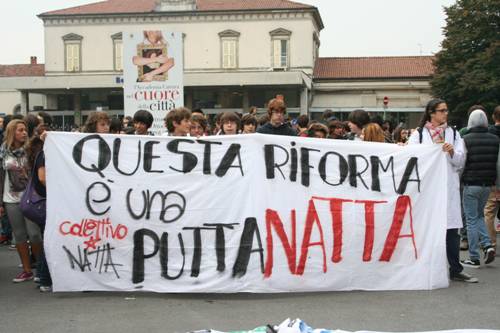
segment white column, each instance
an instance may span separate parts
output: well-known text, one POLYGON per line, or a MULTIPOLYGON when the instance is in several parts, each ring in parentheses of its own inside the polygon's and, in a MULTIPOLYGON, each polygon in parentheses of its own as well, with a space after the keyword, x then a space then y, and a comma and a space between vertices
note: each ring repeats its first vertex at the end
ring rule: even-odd
POLYGON ((21 91, 21 109, 20 111, 22 115, 26 115, 28 113, 29 109, 29 92, 27 91, 21 91))
POLYGON ((194 108, 194 104, 193 97, 194 90, 188 89, 190 90, 186 89, 184 91, 186 103, 185 107, 186 107, 192 110, 194 108))
POLYGON ((308 113, 309 103, 309 91, 307 87, 304 87, 301 92, 300 105, 300 113, 301 115, 306 114, 308 113))
POLYGON ((74 95, 74 120, 76 125, 81 126, 82 124, 81 105, 81 96, 79 92, 74 95))
POLYGON ((243 106, 242 104, 243 109, 243 113, 247 113, 250 107, 249 102, 249 93, 247 88, 245 87, 243 87, 243 106))

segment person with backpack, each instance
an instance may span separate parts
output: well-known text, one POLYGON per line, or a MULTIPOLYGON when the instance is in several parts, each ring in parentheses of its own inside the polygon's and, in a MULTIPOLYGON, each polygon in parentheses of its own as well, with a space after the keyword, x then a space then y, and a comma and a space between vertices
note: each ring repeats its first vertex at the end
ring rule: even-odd
MULTIPOLYGON (((495 221, 497 216, 500 212, 499 208, 500 204, 500 169, 497 173, 496 189, 492 189, 489 197, 484 211, 485 221, 486 225, 493 248, 497 249, 496 248, 496 234, 498 231, 498 227, 495 227, 495 221)), ((498 106, 494 109, 492 117, 494 124, 489 127, 489 132, 495 135, 500 139, 500 106, 498 106)))
MULTIPOLYGON (((33 187, 33 189, 40 198, 46 199, 46 183, 45 158, 43 149, 47 132, 50 128, 47 126, 42 124, 37 127, 34 137, 30 141, 26 150, 28 161, 31 171, 31 180, 33 187)), ((40 292, 52 292, 52 281, 43 246, 42 247, 37 264, 37 269, 39 288, 40 292)), ((43 215, 43 220, 33 218, 33 221, 37 223, 41 230, 42 236, 44 236, 46 220, 46 211, 43 215)), ((43 204, 44 210, 46 210, 46 206, 43 204)), ((28 184, 27 192, 30 188, 28 184)))
POLYGON ((407 144, 441 144, 447 160, 447 170, 448 200, 446 209, 447 213, 446 249, 449 266, 450 279, 457 281, 461 281, 471 283, 475 283, 479 280, 463 272, 463 267, 460 262, 460 239, 459 230, 463 225, 461 211, 460 188, 460 172, 463 168, 465 163, 465 153, 463 140, 456 130, 447 124, 448 110, 446 102, 441 99, 432 99, 427 105, 418 129, 412 133, 407 144))
POLYGON ((31 269, 30 246, 33 255, 38 259, 42 246, 42 240, 41 231, 38 225, 24 217, 19 206, 20 200, 28 181, 28 160, 25 148, 28 140, 26 123, 22 120, 17 119, 10 121, 6 129, 4 144, 0 148, 0 215, 6 214, 11 224, 13 233, 16 241, 16 246, 22 265, 22 271, 12 281, 16 283, 32 280, 34 279, 34 275, 31 269))
POLYGON ((480 109, 476 109, 470 114, 468 122, 468 133, 463 137, 467 151, 467 156, 462 178, 464 186, 463 193, 463 205, 466 218, 467 233, 469 244, 469 251, 470 259, 462 261, 462 265, 469 267, 476 268, 480 268, 480 253, 479 246, 480 244, 484 252, 485 264, 491 263, 495 258, 495 251, 487 231, 484 219, 484 209, 491 191, 495 184, 497 176, 497 164, 500 140, 496 135, 488 132, 488 121, 485 112, 480 109))

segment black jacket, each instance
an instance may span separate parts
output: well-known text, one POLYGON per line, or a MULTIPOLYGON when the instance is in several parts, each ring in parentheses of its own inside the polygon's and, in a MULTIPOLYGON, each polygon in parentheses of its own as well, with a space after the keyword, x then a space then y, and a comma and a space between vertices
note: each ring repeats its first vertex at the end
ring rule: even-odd
POLYGON ((489 129, 489 132, 496 135, 500 138, 500 125, 490 125, 488 131, 489 129))
POLYGON ((258 128, 257 133, 265 134, 278 135, 293 136, 297 136, 297 132, 293 129, 287 124, 285 123, 278 127, 276 127, 272 126, 269 122, 264 125, 258 128))
POLYGON ((467 150, 467 157, 462 179, 464 185, 474 186, 491 186, 495 185, 497 175, 496 166, 498 156, 500 140, 496 135, 489 133, 487 128, 481 127, 476 127, 470 129, 463 139, 467 150))

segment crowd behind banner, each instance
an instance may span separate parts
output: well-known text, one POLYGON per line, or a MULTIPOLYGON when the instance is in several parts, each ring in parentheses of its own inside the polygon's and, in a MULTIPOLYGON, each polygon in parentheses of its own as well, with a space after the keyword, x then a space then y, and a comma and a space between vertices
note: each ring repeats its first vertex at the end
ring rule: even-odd
MULTIPOLYGON (((448 109, 445 101, 438 99, 429 100, 418 128, 410 129, 401 124, 394 128, 392 123, 377 116, 372 117, 364 110, 353 110, 345 122, 336 119, 331 111, 325 111, 322 121, 311 121, 307 115, 302 115, 295 119, 288 118, 285 101, 279 96, 267 102, 267 113, 259 115, 254 106, 245 114, 230 112, 219 113, 215 118, 208 118, 201 109, 178 108, 169 111, 164 120, 165 131, 163 135, 200 137, 212 135, 242 135, 252 133, 308 137, 330 140, 333 146, 336 140, 368 141, 402 145, 427 144, 440 144, 447 160, 448 193, 447 218, 446 250, 449 266, 449 276, 451 280, 473 283, 479 280, 464 271, 464 267, 475 268, 489 264, 495 260, 497 232, 499 228, 496 222, 500 197, 500 163, 499 159, 500 125, 500 105, 493 110, 487 110, 479 105, 471 106, 468 115, 468 125, 460 130, 448 125, 448 109), (468 250, 470 259, 459 261, 460 250, 468 250), (488 115, 491 111, 493 124, 489 124, 488 115)), ((33 221, 26 218, 32 210, 43 209, 45 203, 41 201, 37 207, 24 207, 23 199, 35 194, 42 198, 46 198, 45 177, 45 160, 43 152, 44 139, 48 131, 54 130, 50 114, 41 111, 38 115, 30 114, 24 117, 17 115, 0 118, 0 137, 3 143, 0 149, 0 204, 1 224, 0 242, 18 252, 23 269, 12 281, 17 283, 34 280, 39 284, 42 292, 51 291, 52 284, 42 244, 45 221, 33 221)), ((109 133, 129 135, 152 135, 149 130, 153 123, 153 115, 145 110, 138 110, 133 117, 110 118, 106 112, 99 111, 91 113, 84 126, 77 130, 86 133, 109 133)))

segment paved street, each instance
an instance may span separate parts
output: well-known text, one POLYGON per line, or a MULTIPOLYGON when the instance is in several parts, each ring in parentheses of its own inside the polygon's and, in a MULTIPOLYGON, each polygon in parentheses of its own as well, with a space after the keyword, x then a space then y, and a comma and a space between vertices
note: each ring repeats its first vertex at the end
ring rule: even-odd
POLYGON ((339 292, 296 294, 237 294, 233 295, 215 294, 170 294, 98 292, 41 294, 34 283, 13 284, 11 280, 19 270, 17 254, 3 245, 0 249, 0 292, 2 303, 2 314, 0 322, 0 332, 166 332, 171 333, 206 328, 212 328, 224 331, 240 329, 249 329, 269 323, 277 324, 288 317, 299 317, 313 327, 346 330, 416 331, 473 328, 500 329, 500 258, 489 266, 468 270, 481 280, 478 284, 452 282, 450 288, 434 291, 412 292, 339 292))

